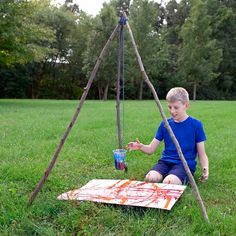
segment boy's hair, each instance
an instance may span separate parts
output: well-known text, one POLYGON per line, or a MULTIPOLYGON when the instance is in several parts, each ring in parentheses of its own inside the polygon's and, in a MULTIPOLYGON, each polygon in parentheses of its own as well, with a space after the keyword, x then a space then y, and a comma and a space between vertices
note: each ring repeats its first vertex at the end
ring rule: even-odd
POLYGON ((184 104, 184 103, 189 102, 189 95, 185 88, 179 87, 174 87, 176 88, 172 88, 167 94, 166 98, 167 102, 171 102, 180 101, 184 104))

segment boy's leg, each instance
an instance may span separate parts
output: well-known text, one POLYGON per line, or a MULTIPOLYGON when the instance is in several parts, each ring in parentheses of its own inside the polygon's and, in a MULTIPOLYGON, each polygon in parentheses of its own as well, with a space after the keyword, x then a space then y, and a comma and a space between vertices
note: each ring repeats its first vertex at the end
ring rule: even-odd
POLYGON ((163 183, 167 184, 171 184, 182 185, 182 181, 177 176, 173 174, 169 174, 171 175, 166 176, 163 181, 163 183))
POLYGON ((147 175, 145 177, 145 181, 150 182, 161 182, 163 180, 163 176, 158 172, 154 170, 150 170, 152 171, 149 171, 147 175))
MULTIPOLYGON (((178 165, 174 165, 169 172, 168 172, 166 177, 164 178, 163 183, 170 184, 176 184, 178 185, 187 184, 188 180, 188 177, 184 168, 182 164, 176 164, 178 165)), ((191 173, 194 174, 194 172, 191 173)))
POLYGON ((159 160, 157 164, 147 173, 145 177, 145 181, 150 182, 162 182, 163 178, 163 176, 164 176, 169 172, 170 168, 170 167, 168 163, 162 160, 159 160))

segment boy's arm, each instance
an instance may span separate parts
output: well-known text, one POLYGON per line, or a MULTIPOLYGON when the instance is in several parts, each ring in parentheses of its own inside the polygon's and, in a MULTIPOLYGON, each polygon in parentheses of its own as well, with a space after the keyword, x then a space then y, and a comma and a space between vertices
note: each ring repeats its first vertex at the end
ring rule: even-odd
POLYGON ((199 160, 202 171, 202 175, 200 179, 201 182, 203 182, 207 180, 209 175, 209 167, 208 158, 206 154, 205 149, 204 142, 199 142, 198 144, 197 142, 197 146, 198 156, 199 160))
POLYGON ((128 143, 127 148, 127 149, 132 150, 139 150, 143 152, 143 153, 150 154, 154 153, 154 152, 159 145, 160 143, 160 141, 155 138, 154 138, 150 144, 148 145, 142 144, 137 138, 135 142, 132 142, 128 143))

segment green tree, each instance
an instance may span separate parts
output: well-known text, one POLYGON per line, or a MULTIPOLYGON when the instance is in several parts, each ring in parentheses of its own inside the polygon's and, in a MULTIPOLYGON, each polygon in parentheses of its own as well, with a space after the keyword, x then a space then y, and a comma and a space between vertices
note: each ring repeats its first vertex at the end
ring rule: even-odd
POLYGON ((236 5, 235 1, 230 0, 228 1, 208 0, 208 11, 212 18, 213 37, 217 39, 218 46, 222 48, 223 52, 223 59, 220 64, 218 69, 219 75, 217 79, 215 87, 217 86, 218 91, 222 94, 223 93, 225 98, 231 99, 236 97, 236 76, 235 78, 236 70, 236 46, 235 48, 236 42, 236 5))
POLYGON ((179 4, 176 0, 171 0, 162 11, 162 23, 161 27, 160 36, 159 36, 162 41, 160 49, 159 61, 158 65, 161 64, 159 71, 162 73, 159 75, 160 81, 159 86, 161 90, 160 93, 162 97, 165 97, 166 92, 172 87, 181 85, 181 81, 177 72, 178 65, 178 61, 179 53, 181 49, 182 40, 180 34, 181 28, 189 14, 191 6, 190 4, 190 0, 182 0, 179 4))
MULTIPOLYGON (((118 19, 114 7, 110 4, 104 3, 102 8, 100 14, 95 17, 94 22, 94 28, 91 32, 88 38, 86 51, 84 53, 84 65, 83 69, 89 78, 91 72, 100 53, 105 44, 118 22, 118 19)), ((98 91, 92 91, 95 95, 98 94, 99 99, 107 100, 108 94, 109 86, 114 87, 115 83, 116 76, 117 70, 117 43, 118 42, 114 41, 101 65, 99 70, 98 70, 94 84, 98 91)))
POLYGON ((73 31, 71 36, 70 45, 71 47, 69 57, 67 58, 68 62, 66 69, 65 77, 67 78, 67 81, 70 81, 71 91, 72 98, 78 98, 80 97, 84 87, 85 87, 87 82, 86 77, 86 75, 82 69, 84 65, 83 62, 84 58, 84 54, 86 50, 87 41, 90 34, 93 29, 93 21, 92 17, 88 15, 84 12, 80 11, 76 26, 76 30, 73 31))
POLYGON ((72 12, 68 6, 63 5, 63 6, 59 8, 53 7, 46 9, 39 13, 37 13, 41 15, 41 21, 47 26, 53 29, 55 33, 55 41, 50 44, 50 48, 54 48, 54 52, 50 54, 47 58, 38 62, 34 61, 31 65, 32 83, 32 98, 44 97, 55 98, 55 97, 68 99, 74 97, 73 86, 76 85, 76 80, 67 77, 67 72, 69 65, 69 59, 73 51, 74 44, 72 43, 74 34, 77 30, 78 26, 76 22, 78 19, 77 11, 76 13, 72 12))
POLYGON ((24 68, 26 64, 32 61, 38 62, 43 60, 56 51, 49 46, 54 42, 55 38, 53 29, 45 24, 41 19, 41 12, 45 9, 51 8, 49 2, 45 0, 41 1, 15 1, 10 0, 6 1, 1 1, 0 8, 0 64, 1 84, 0 93, 1 97, 11 96, 12 97, 19 97, 21 93, 24 98, 26 96, 25 91, 29 85, 29 75, 27 69, 24 68))
POLYGON ((112 5, 115 9, 117 13, 117 16, 120 16, 121 11, 122 11, 126 10, 124 11, 128 12, 130 5, 131 0, 112 0, 110 1, 111 7, 112 5))
POLYGON ((186 19, 185 23, 182 27, 181 32, 183 43, 180 53, 179 62, 179 71, 181 75, 187 82, 192 84, 193 88, 193 100, 197 99, 196 98, 197 86, 206 81, 209 81, 216 77, 217 75, 216 71, 222 59, 222 51, 218 46, 217 48, 216 40, 211 38, 212 34, 211 22, 211 18, 208 14, 207 3, 201 0, 197 1, 194 0, 190 13, 190 17, 186 19))
POLYGON ((19 63, 24 64, 32 60, 39 61, 48 55, 52 50, 47 44, 54 41, 54 32, 50 27, 46 27, 39 19, 37 14, 38 10, 43 8, 49 4, 48 1, 25 1, 21 0, 17 1, 9 0, 2 0, 0 6, 0 65, 10 65, 19 63))
POLYGON ((166 39, 168 44, 174 44, 179 45, 181 42, 181 38, 179 37, 179 33, 183 24, 184 24, 185 20, 189 15, 190 10, 191 6, 191 0, 183 0, 179 3, 176 2, 176 0, 170 0, 166 6, 165 10, 165 14, 166 24, 168 31, 166 35, 166 39))
MULTIPOLYGON (((153 57, 156 58, 155 54, 158 49, 157 41, 158 37, 156 26, 159 11, 158 4, 153 1, 143 0, 134 0, 130 7, 130 24, 141 56, 144 64, 148 73, 150 71, 155 71, 156 65, 152 62, 154 62, 153 57)), ((143 99, 144 82, 138 67, 135 59, 132 67, 133 73, 134 80, 139 86, 139 96, 138 94, 139 99, 143 99)))

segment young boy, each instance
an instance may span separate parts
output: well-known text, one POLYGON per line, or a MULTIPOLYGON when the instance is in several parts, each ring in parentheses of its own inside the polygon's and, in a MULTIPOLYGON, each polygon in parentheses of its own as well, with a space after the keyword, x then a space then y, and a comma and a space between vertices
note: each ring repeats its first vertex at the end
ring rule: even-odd
MULTIPOLYGON (((171 89, 166 96, 169 112, 171 117, 168 121, 179 143, 190 170, 193 175, 196 169, 196 156, 198 155, 202 171, 202 176, 199 180, 203 182, 208 179, 209 170, 208 165, 208 158, 205 152, 204 142, 206 138, 201 122, 188 115, 186 112, 189 106, 189 97, 188 92, 183 88, 177 87, 171 89)), ((155 137, 149 145, 142 144, 137 138, 135 142, 128 143, 127 148, 129 150, 139 150, 147 154, 152 154, 159 145, 162 140, 164 140, 165 148, 159 161, 146 175, 145 180, 149 182, 161 182, 171 184, 185 184, 188 182, 188 178, 180 158, 173 142, 171 139, 163 121, 162 121, 156 133, 155 137)))

